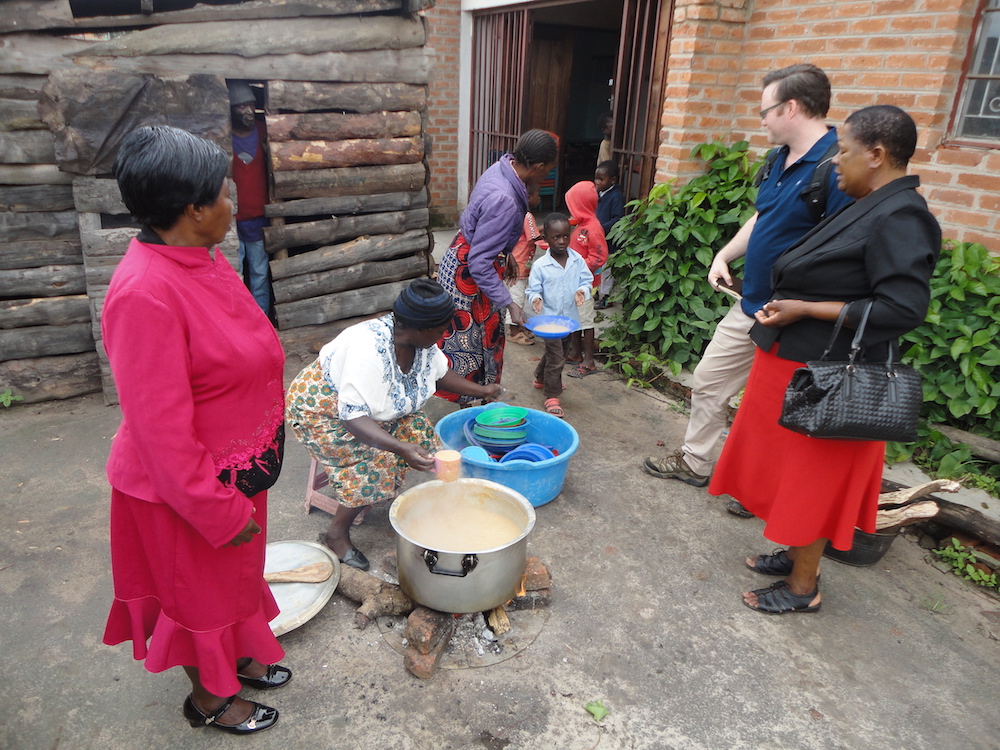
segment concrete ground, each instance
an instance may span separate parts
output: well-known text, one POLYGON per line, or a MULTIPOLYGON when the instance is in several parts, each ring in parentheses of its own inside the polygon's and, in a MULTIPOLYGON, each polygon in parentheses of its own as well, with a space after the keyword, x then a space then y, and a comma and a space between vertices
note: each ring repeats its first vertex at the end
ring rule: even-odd
MULTIPOLYGON (((490 667, 444 671, 425 681, 411 676, 376 625, 360 631, 353 626, 354 604, 338 595, 310 622, 281 637, 295 681, 273 694, 245 692, 281 709, 281 723, 261 739, 242 740, 210 729, 190 729, 179 712, 190 685, 179 668, 154 676, 132 660, 130 646, 103 647, 101 635, 112 594, 107 544, 108 492, 102 469, 119 416, 97 396, 0 410, 0 641, 5 660, 0 748, 233 748, 266 742, 297 749, 656 749, 1000 747, 997 677, 1000 672, 1000 601, 930 566, 911 537, 899 537, 879 565, 862 569, 824 561, 820 614, 767 617, 742 606, 739 592, 769 583, 743 566, 745 555, 772 550, 759 521, 735 518, 702 489, 643 474, 641 458, 680 443, 686 418, 680 406, 655 393, 626 388, 620 379, 603 372, 580 380, 567 378, 563 404, 582 441, 560 497, 539 508, 528 551, 548 564, 554 580, 553 602, 535 642, 512 658, 490 667), (610 711, 599 725, 583 706, 600 699, 610 711)), ((283 474, 271 493, 270 540, 314 540, 330 519, 324 512, 303 513, 308 455, 290 439, 283 474)), ((539 409, 543 398, 531 386, 531 369, 542 348, 511 346, 503 375, 513 403, 539 409)), ((376 565, 395 545, 384 506, 353 532, 355 541, 376 565)), ((428 409, 437 420, 453 407, 435 399, 428 409)), ((289 380, 306 362, 292 357, 286 373, 289 380)))

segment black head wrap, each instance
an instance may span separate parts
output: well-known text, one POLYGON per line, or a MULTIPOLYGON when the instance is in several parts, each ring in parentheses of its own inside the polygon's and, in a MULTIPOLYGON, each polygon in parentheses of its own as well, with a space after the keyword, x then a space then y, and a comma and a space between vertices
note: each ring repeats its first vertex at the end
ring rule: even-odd
POLYGON ((454 303, 452 298, 438 282, 424 278, 420 278, 413 281, 397 298, 393 306, 393 310, 397 323, 402 327, 418 329, 427 329, 439 327, 451 322, 454 312, 454 303))

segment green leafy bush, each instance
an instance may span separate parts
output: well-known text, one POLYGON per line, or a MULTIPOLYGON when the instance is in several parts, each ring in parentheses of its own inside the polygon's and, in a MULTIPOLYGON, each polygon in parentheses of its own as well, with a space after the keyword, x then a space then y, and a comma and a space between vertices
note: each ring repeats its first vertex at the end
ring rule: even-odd
POLYGON ((976 556, 956 539, 952 538, 951 543, 940 549, 933 550, 934 554, 951 565, 955 574, 966 580, 974 582, 983 587, 996 589, 998 585, 997 574, 985 572, 976 566, 977 562, 976 556))
POLYGON ((756 188, 751 184, 762 162, 753 161, 745 140, 730 147, 720 142, 701 144, 692 150, 692 156, 706 161, 707 171, 678 188, 673 181, 656 185, 645 199, 628 203, 628 215, 617 223, 608 236, 620 247, 607 264, 616 281, 615 297, 621 301, 622 311, 601 338, 601 346, 633 381, 640 382, 667 367, 676 375, 684 368, 693 368, 712 335, 716 323, 729 308, 732 299, 711 289, 706 281, 707 271, 716 252, 727 242, 753 213, 756 188))
POLYGON ((967 448, 957 447, 934 428, 933 424, 945 424, 988 437, 1000 435, 1000 413, 997 409, 1000 391, 1000 262, 980 244, 946 242, 931 281, 931 298, 926 323, 903 337, 904 361, 918 368, 924 378, 924 404, 921 415, 928 423, 921 426, 919 442, 908 445, 890 444, 887 456, 892 460, 912 459, 938 476, 957 478, 973 477, 970 483, 996 494, 1000 472, 1000 467, 990 462, 975 460, 967 448))

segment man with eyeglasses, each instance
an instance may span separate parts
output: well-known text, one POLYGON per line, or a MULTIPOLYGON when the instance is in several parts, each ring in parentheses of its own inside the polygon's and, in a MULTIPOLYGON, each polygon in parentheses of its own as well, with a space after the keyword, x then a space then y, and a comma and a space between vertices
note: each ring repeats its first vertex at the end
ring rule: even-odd
MULTIPOLYGON (((810 189, 820 163, 831 158, 837 140, 836 131, 825 124, 832 91, 828 78, 820 68, 802 62, 770 73, 764 77, 760 114, 769 142, 776 146, 762 168, 755 213, 714 257, 707 276, 713 289, 734 288, 729 264, 741 257, 745 258, 741 298, 720 322, 693 375, 691 414, 683 445, 670 456, 646 458, 643 463, 646 472, 657 477, 678 479, 699 488, 707 485, 719 454, 729 402, 746 384, 754 353, 754 345, 748 336, 756 313, 771 297, 771 267, 778 257, 827 215, 832 215, 853 201, 838 189, 835 171, 826 166, 822 190, 810 189), (809 206, 825 200, 825 206, 809 206)), ((727 510, 742 517, 752 516, 736 500, 728 500, 727 510)))

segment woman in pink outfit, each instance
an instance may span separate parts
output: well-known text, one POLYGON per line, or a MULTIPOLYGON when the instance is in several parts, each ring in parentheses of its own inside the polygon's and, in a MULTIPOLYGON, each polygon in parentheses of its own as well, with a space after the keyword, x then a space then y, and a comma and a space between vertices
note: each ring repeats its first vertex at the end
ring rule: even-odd
POLYGON ((103 641, 111 646, 131 639, 134 655, 151 673, 182 665, 193 685, 182 711, 193 727, 209 725, 234 734, 254 733, 275 725, 278 711, 237 697, 241 684, 260 689, 281 687, 292 677, 288 668, 273 664, 285 655, 267 624, 279 611, 263 578, 268 489, 278 477, 283 445, 283 350, 271 325, 217 246, 231 225, 233 209, 226 180, 228 157, 217 145, 173 127, 143 127, 125 137, 114 168, 125 204, 142 227, 113 275, 102 313, 103 339, 119 396, 123 419, 112 446, 106 472, 111 486, 111 552, 115 595, 103 641))

